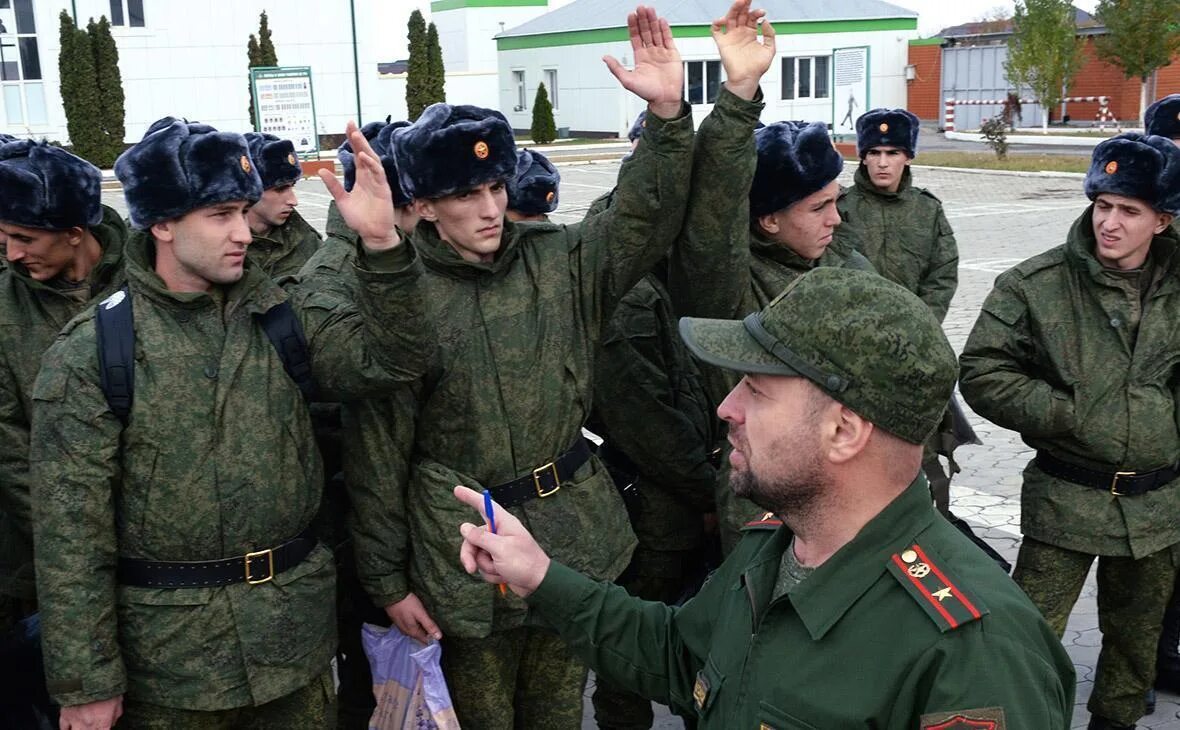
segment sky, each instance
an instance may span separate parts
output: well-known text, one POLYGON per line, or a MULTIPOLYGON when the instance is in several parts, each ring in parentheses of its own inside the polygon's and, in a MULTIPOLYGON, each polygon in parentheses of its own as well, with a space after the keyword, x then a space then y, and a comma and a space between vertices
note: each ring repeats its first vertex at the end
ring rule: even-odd
MULTIPOLYGON (((918 12, 918 28, 921 36, 929 37, 946 27, 977 20, 982 16, 997 8, 1002 8, 1009 17, 1015 4, 1013 0, 885 0, 890 3, 918 12)), ((418 5, 429 20, 429 2, 425 0, 394 0, 400 5, 404 5, 406 19, 414 7, 418 5)), ((1074 5, 1091 13, 1098 0, 1074 0, 1074 5)), ((566 4, 571 0, 549 0, 549 7, 556 8, 566 4)), ((396 27, 403 28, 406 20, 402 20, 396 27)), ((720 6, 725 6, 725 0, 716 0, 720 6)), ((758 1, 754 0, 753 6, 757 7, 758 1)), ((404 54, 395 58, 404 58, 404 54)))

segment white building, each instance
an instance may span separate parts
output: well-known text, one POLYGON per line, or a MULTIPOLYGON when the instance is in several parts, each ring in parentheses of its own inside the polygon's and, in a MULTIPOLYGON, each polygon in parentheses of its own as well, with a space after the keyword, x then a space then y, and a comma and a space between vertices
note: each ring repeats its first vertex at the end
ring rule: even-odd
POLYGON ((126 142, 138 141, 149 124, 169 114, 208 123, 220 129, 242 131, 252 128, 247 116, 249 79, 246 50, 249 34, 258 32, 259 14, 266 9, 280 65, 311 67, 319 133, 341 133, 347 120, 359 117, 366 121, 404 110, 404 99, 393 99, 377 73, 377 62, 398 59, 406 31, 402 10, 411 0, 167 0, 0 0, 0 48, 4 55, 0 119, 0 132, 67 142, 66 121, 60 95, 58 66, 60 13, 75 14, 80 27, 104 14, 112 23, 112 33, 118 46, 125 97, 126 142))
MULTIPOLYGON (((611 54, 628 66, 633 62, 625 21, 636 0, 579 0, 497 35, 501 108, 517 131, 531 127, 531 110, 538 83, 544 81, 553 105, 556 124, 574 136, 623 135, 644 104, 620 87, 601 59, 611 54)), ((765 9, 776 30, 778 59, 761 81, 766 104, 762 121, 797 120, 836 122, 846 113, 845 100, 834 100, 832 56, 834 49, 868 46, 868 101, 862 99, 854 117, 871 107, 904 107, 906 103, 906 70, 909 39, 917 37, 917 13, 879 0, 763 0, 753 5, 765 9)), ((698 123, 707 114, 725 77, 710 31, 710 21, 724 13, 729 4, 721 0, 655 0, 648 3, 669 21, 686 69, 686 95, 698 123)))

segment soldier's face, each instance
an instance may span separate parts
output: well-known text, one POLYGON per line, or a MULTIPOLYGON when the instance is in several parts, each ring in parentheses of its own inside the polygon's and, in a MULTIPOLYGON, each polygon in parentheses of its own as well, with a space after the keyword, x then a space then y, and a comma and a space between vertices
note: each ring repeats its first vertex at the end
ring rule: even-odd
POLYGON ((172 291, 206 291, 214 285, 234 283, 242 277, 246 248, 253 239, 247 221, 247 212, 249 205, 246 201, 233 201, 196 209, 179 218, 155 224, 151 229, 157 248, 156 271, 172 291))
POLYGON ((283 225, 288 219, 298 204, 294 183, 275 187, 264 191, 259 201, 250 208, 248 214, 248 219, 251 230, 258 234, 263 234, 275 227, 283 225))
POLYGON ((821 451, 821 424, 827 410, 836 404, 805 378, 747 374, 718 407, 718 415, 728 423, 728 439, 733 447, 729 458, 731 466, 730 485, 736 495, 749 499, 762 508, 780 515, 787 513, 797 514, 809 508, 824 489, 826 482, 821 451))
POLYGON ((880 146, 868 150, 863 161, 865 165, 871 182, 879 190, 890 192, 897 192, 905 169, 909 164, 910 160, 906 153, 898 147, 880 146))
POLYGON ((1125 196, 1103 193, 1095 199, 1092 217, 1096 245, 1095 256, 1107 268, 1132 269, 1140 267, 1146 259, 1154 236, 1166 230, 1174 218, 1168 214, 1158 212, 1141 200, 1125 196))
POLYGON ((786 246, 804 259, 815 260, 821 257, 831 243, 836 228, 841 220, 835 203, 840 189, 838 183, 834 180, 822 189, 782 210, 760 218, 759 222, 763 229, 773 240, 786 246))
POLYGON ((472 189, 441 198, 429 200, 415 200, 415 206, 423 219, 434 222, 443 240, 450 244, 463 259, 474 262, 490 262, 500 247, 504 216, 507 208, 507 190, 503 180, 482 184, 472 189))
POLYGON ((30 277, 37 281, 49 281, 54 279, 73 263, 77 247, 82 239, 82 228, 75 228, 59 231, 30 228, 6 223, 0 223, 0 231, 7 240, 6 251, 6 258, 11 263, 24 265, 30 277))

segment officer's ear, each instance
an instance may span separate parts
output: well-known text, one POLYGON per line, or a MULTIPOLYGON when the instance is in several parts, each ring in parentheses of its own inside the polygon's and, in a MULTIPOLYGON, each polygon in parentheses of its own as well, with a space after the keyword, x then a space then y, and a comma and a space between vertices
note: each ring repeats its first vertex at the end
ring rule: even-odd
POLYGON ((434 201, 426 198, 415 198, 412 202, 413 207, 419 218, 435 223, 438 219, 438 215, 434 205, 434 201))

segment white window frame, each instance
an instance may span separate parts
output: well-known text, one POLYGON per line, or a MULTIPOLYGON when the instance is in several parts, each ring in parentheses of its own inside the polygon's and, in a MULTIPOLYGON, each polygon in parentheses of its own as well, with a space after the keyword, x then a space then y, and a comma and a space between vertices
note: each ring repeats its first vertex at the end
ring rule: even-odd
POLYGON ((117 3, 121 6, 122 14, 122 22, 116 23, 112 13, 109 14, 113 17, 108 18, 112 27, 129 28, 146 28, 146 8, 147 0, 140 0, 140 2, 143 24, 135 26, 130 24, 130 15, 129 0, 111 0, 107 3, 109 11, 111 3, 117 3))
POLYGON ((552 108, 555 112, 559 110, 558 69, 554 67, 542 68, 542 74, 549 98, 552 108))
POLYGON ((527 77, 526 70, 521 68, 511 69, 514 86, 516 90, 516 98, 517 102, 513 110, 519 112, 528 110, 527 89, 527 77))
POLYGON ((831 54, 823 54, 819 55, 782 56, 780 62, 780 100, 786 101, 809 100, 826 100, 831 98, 832 88, 831 76, 832 72, 831 54), (823 96, 816 96, 816 68, 818 59, 827 59, 827 85, 823 96), (782 83, 785 79, 784 65, 787 61, 791 62, 794 74, 792 96, 783 95, 782 83), (800 95, 800 84, 801 76, 799 72, 800 61, 807 61, 809 69, 806 79, 808 86, 808 95, 800 95))
MULTIPOLYGON (((28 129, 45 127, 49 124, 45 85, 46 59, 41 52, 37 30, 20 32, 17 26, 15 1, 8 3, 3 20, 6 31, 0 38, 3 48, 0 53, 3 57, 4 65, 11 64, 15 67, 15 78, 5 80, 0 73, 0 104, 4 106, 3 123, 9 126, 22 126, 28 129), (36 47, 40 78, 26 80, 26 70, 20 47, 22 40, 31 39, 36 47), (32 107, 29 92, 30 86, 40 90, 40 101, 36 110, 39 120, 35 125, 30 122, 32 107), (7 103, 8 89, 16 89, 19 97, 19 107, 7 103)), ((34 25, 36 22, 36 9, 35 0, 31 3, 34 25)))
POLYGON ((709 97, 708 70, 710 64, 715 64, 718 71, 717 95, 719 96, 721 87, 725 82, 726 78, 724 68, 719 59, 705 58, 707 59, 694 59, 684 61, 684 87, 683 91, 684 99, 692 106, 708 106, 716 103, 716 95, 711 101, 709 97), (690 68, 691 64, 700 64, 701 82, 701 101, 693 101, 690 97, 690 68))

